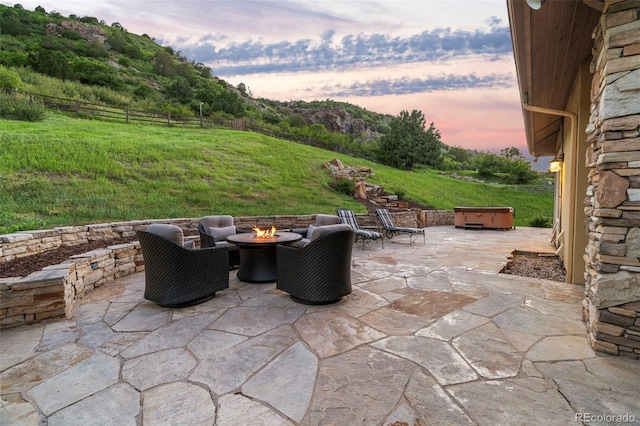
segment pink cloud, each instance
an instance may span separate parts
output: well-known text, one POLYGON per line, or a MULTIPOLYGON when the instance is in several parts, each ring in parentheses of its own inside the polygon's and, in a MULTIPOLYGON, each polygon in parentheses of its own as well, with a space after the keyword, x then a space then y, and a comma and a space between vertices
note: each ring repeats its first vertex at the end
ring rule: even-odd
POLYGON ((421 110, 428 124, 433 122, 441 134, 442 141, 449 146, 459 146, 467 149, 486 150, 496 150, 513 146, 525 151, 526 145, 521 108, 516 87, 509 89, 478 89, 471 91, 448 91, 402 95, 394 95, 345 99, 336 99, 349 102, 376 112, 397 116, 401 110, 421 110))

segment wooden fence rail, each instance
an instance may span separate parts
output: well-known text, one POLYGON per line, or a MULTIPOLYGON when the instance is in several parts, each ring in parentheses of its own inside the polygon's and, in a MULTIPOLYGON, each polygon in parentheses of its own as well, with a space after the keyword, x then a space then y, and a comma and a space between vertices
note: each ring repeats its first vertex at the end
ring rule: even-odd
POLYGON ((52 109, 64 112, 73 113, 77 117, 84 117, 91 116, 103 119, 109 119, 131 123, 139 122, 149 124, 192 127, 212 127, 233 129, 232 119, 218 118, 214 120, 207 118, 175 114, 157 111, 145 111, 126 108, 120 108, 112 107, 107 105, 44 95, 30 94, 33 96, 41 99, 46 107, 52 109))
POLYGON ((298 136, 253 122, 248 122, 242 119, 219 117, 197 117, 185 115, 181 115, 158 111, 147 111, 113 107, 108 105, 38 94, 29 94, 30 96, 41 99, 47 108, 73 114, 78 118, 95 117, 101 119, 119 121, 129 123, 140 123, 144 124, 191 127, 227 129, 249 131, 323 149, 368 158, 361 153, 349 153, 346 148, 336 144, 333 145, 309 136, 305 137, 298 136))

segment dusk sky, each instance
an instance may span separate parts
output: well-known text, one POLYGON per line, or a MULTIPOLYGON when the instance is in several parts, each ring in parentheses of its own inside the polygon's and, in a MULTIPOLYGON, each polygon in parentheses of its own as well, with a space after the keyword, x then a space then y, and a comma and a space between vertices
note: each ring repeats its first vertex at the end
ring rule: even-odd
MULTIPOLYGON (((18 2, 29 11, 40 5, 48 12, 56 11, 64 15, 91 16, 110 24, 118 22, 131 33, 148 35, 162 45, 170 45, 189 59, 206 64, 215 75, 234 85, 244 83, 255 97, 282 100, 332 100, 349 102, 376 112, 397 116, 401 110, 421 110, 428 123, 433 122, 447 145, 482 150, 495 150, 515 146, 527 152, 505 0, 423 0, 417 1, 387 0, 316 1, 302 0, 287 1, 255 0, 212 1, 208 0, 188 1, 115 0, 103 1, 69 0, 65 1, 26 0, 18 2)), ((1 2, 9 7, 17 2, 1 2)))

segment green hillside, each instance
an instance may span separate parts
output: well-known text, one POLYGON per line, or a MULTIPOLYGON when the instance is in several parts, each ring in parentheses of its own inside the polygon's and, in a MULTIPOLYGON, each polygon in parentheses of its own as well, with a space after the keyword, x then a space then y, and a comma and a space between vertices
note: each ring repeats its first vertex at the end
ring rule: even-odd
POLYGON ((376 113, 348 103, 330 100, 310 102, 295 100, 286 102, 252 97, 248 81, 235 87, 214 75, 208 66, 188 59, 170 46, 161 46, 147 35, 137 35, 129 32, 116 21, 109 25, 95 17, 71 15, 66 17, 54 11, 47 11, 40 6, 31 12, 18 5, 11 7, 0 5, 0 89, 10 89, 28 93, 100 103, 114 107, 150 111, 160 111, 186 117, 202 116, 213 119, 224 117, 242 118, 297 137, 310 137, 332 145, 339 145, 351 152, 359 151, 361 146, 387 131, 390 116, 376 113), (327 114, 340 117, 341 128, 324 129, 327 114))
POLYGON ((438 209, 451 209, 457 205, 482 206, 512 205, 516 211, 515 225, 526 226, 536 217, 551 218, 553 198, 547 193, 529 192, 526 187, 467 182, 442 175, 432 170, 403 171, 356 158, 249 132, 205 129, 184 129, 82 120, 51 114, 43 121, 34 123, 2 120, 0 131, 0 234, 22 230, 45 229, 55 226, 73 225, 142 219, 192 217, 214 214, 228 214, 236 216, 334 213, 337 207, 350 208, 357 212, 366 212, 365 207, 349 196, 332 190, 329 184, 335 180, 324 166, 325 162, 338 158, 345 164, 373 167, 375 173, 368 181, 382 186, 390 193, 402 191, 405 198, 438 209))

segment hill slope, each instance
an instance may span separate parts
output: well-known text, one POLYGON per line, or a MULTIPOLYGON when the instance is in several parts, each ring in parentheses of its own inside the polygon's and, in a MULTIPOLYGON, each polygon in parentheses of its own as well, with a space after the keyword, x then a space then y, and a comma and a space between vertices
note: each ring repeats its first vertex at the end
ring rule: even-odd
POLYGON ((439 209, 451 209, 457 205, 510 205, 516 209, 516 225, 526 225, 534 217, 551 217, 552 199, 548 194, 532 193, 511 187, 463 181, 444 176, 430 170, 402 171, 353 157, 248 132, 205 129, 183 129, 90 121, 54 115, 39 123, 4 121, 0 134, 0 234, 21 230, 44 229, 54 226, 73 225, 125 220, 185 217, 197 217, 210 214, 255 215, 334 213, 337 207, 350 208, 359 213, 366 210, 351 197, 334 191, 328 186, 334 179, 324 167, 325 162, 338 157, 345 165, 362 165, 375 170, 368 182, 383 186, 388 193, 404 192, 404 198, 439 209))
MULTIPOLYGON (((10 7, 0 5, 0 64, 15 71, 22 80, 17 88, 27 92, 90 101, 101 101, 113 106, 147 110, 159 110, 180 114, 228 115, 248 118, 283 127, 321 124, 331 132, 341 133, 360 141, 369 141, 377 138, 386 129, 390 116, 369 111, 352 104, 330 101, 307 102, 299 101, 284 102, 252 98, 243 83, 235 88, 212 74, 211 69, 203 64, 191 61, 168 46, 160 46, 148 36, 130 33, 117 22, 109 25, 95 17, 63 16, 56 12, 48 13, 39 6, 33 13, 18 6, 10 7), (55 83, 32 74, 27 70, 58 79, 55 83), (77 84, 98 86, 101 90, 90 90, 77 84)), ((3 82, 0 74, 0 89, 3 82)))

